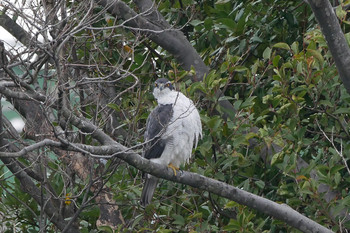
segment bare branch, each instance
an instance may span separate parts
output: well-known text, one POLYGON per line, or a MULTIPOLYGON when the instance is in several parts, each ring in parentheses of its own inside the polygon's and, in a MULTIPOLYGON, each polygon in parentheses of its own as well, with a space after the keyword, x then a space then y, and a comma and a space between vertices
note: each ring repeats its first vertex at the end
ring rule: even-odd
MULTIPOLYGON (((333 148, 342 160, 345 167, 346 167, 347 171, 349 174, 350 176, 350 169, 345 158, 343 154, 343 149, 342 140, 341 138, 340 150, 341 151, 339 151, 334 143, 333 132, 332 132, 331 138, 329 138, 325 132, 324 132, 316 118, 316 122, 319 128, 323 134, 326 139, 330 142, 333 148)), ((333 131, 333 128, 332 130, 333 131)))
POLYGON ((39 142, 23 148, 23 149, 18 152, 0 152, 0 157, 5 158, 13 158, 20 157, 25 155, 29 152, 31 152, 35 150, 46 146, 50 146, 61 147, 62 145, 62 143, 49 139, 45 139, 39 142))
POLYGON ((39 94, 41 93, 31 92, 32 93, 21 91, 23 92, 13 91, 8 88, 11 87, 15 86, 13 82, 4 81, 0 81, 0 93, 1 93, 7 97, 10 98, 12 98, 24 100, 34 100, 44 102, 46 101, 46 96, 39 94))

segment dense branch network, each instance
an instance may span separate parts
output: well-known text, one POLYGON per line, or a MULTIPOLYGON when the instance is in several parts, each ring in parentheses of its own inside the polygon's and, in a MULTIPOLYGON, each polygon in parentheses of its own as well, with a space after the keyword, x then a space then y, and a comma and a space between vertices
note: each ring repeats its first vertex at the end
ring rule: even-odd
MULTIPOLYGON (((139 86, 139 79, 127 69, 123 69, 123 65, 128 64, 129 57, 123 56, 120 67, 102 63, 94 57, 85 64, 79 64, 78 56, 64 57, 63 54, 69 50, 75 51, 79 45, 68 47, 71 41, 76 40, 75 35, 86 29, 95 38, 100 29, 90 25, 98 18, 92 12, 94 2, 104 7, 100 16, 106 12, 123 19, 123 23, 106 29, 128 29, 146 36, 173 55, 186 71, 194 67, 197 75, 192 81, 200 81, 210 70, 181 31, 173 29, 160 14, 151 0, 139 0, 135 2, 140 10, 139 15, 122 1, 104 0, 94 0, 85 6, 79 5, 87 14, 73 26, 66 25, 65 21, 76 19, 66 15, 61 22, 50 17, 51 23, 43 26, 44 43, 38 42, 5 14, 0 15, 0 22, 20 41, 27 46, 27 52, 34 61, 28 59, 19 63, 24 66, 27 75, 18 76, 8 69, 5 48, 1 44, 1 72, 0 92, 15 104, 18 110, 34 122, 27 133, 27 137, 36 141, 30 145, 20 141, 20 135, 13 137, 20 142, 20 146, 0 152, 0 158, 18 178, 26 189, 31 190, 30 194, 43 208, 46 213, 59 229, 69 232, 68 226, 74 225, 78 214, 93 200, 86 197, 76 212, 70 213, 71 220, 66 221, 63 214, 54 211, 61 203, 56 200, 58 196, 48 187, 49 192, 43 196, 31 178, 36 177, 37 182, 45 179, 34 170, 24 169, 16 159, 20 157, 28 157, 34 165, 36 152, 42 149, 55 151, 62 161, 74 167, 74 171, 85 181, 92 175, 86 186, 86 193, 90 190, 95 192, 94 198, 99 199, 101 203, 111 203, 111 198, 106 190, 95 182, 103 176, 92 171, 92 160, 101 158, 120 159, 142 171, 168 180, 198 188, 237 202, 279 219, 304 232, 332 232, 302 215, 286 205, 276 203, 216 180, 190 172, 183 171, 178 176, 174 176, 171 170, 144 159, 132 149, 141 145, 125 146, 116 139, 121 133, 106 132, 111 125, 116 129, 121 128, 118 118, 105 107, 110 103, 119 103, 122 95, 139 86), (47 77, 51 78, 49 66, 53 66, 58 78, 56 90, 52 91, 31 83, 37 80, 37 76, 28 71, 35 66, 45 69, 47 77), (127 81, 128 86, 122 91, 116 94, 114 85, 125 79, 130 80, 131 75, 133 81, 127 81), (87 109, 91 104, 96 106, 96 116, 87 121, 87 109), (81 106, 76 107, 70 95, 73 90, 79 93, 81 106), (99 74, 99 78, 91 78, 89 74, 93 70, 99 74), (96 121, 98 115, 105 117, 101 122, 96 121), (35 137, 29 137, 30 131, 34 132, 35 137), (72 158, 66 159, 67 154, 71 154, 72 158), (73 127, 79 129, 74 132, 73 127)), ((347 58, 342 55, 339 59, 335 58, 337 66, 346 68, 338 70, 348 91, 348 64, 347 58)), ((64 5, 48 6, 47 12, 58 14, 59 9, 64 9, 64 5)), ((225 108, 233 111, 232 105, 226 100, 221 102, 225 108)), ((338 51, 343 49, 330 45, 330 51, 338 51)), ((5 140, 1 145, 10 147, 10 140, 5 140)), ((135 43, 140 43, 144 39, 137 38, 135 43)), ((99 47, 95 46, 93 51, 99 51, 99 47)), ((316 7, 314 11, 322 12, 316 7)), ((118 221, 124 222, 121 216, 118 221)), ((107 206, 101 204, 101 209, 107 206)), ((129 141, 123 138, 123 142, 129 141)))
POLYGON ((277 218, 304 232, 313 232, 317 229, 317 232, 333 232, 297 212, 287 205, 279 204, 245 191, 216 180, 194 173, 182 171, 179 175, 174 176, 172 170, 166 167, 143 158, 128 148, 113 140, 91 123, 81 118, 75 116, 67 110, 65 110, 66 114, 73 125, 79 128, 86 133, 91 133, 104 145, 100 146, 92 146, 72 143, 66 144, 49 140, 48 139, 28 147, 17 153, 0 153, 0 157, 14 157, 21 155, 25 152, 29 152, 40 147, 49 145, 56 147, 60 147, 78 151, 82 150, 90 153, 94 156, 108 157, 113 156, 121 159, 140 170, 151 174, 161 178, 184 184, 210 192, 237 202, 277 218))

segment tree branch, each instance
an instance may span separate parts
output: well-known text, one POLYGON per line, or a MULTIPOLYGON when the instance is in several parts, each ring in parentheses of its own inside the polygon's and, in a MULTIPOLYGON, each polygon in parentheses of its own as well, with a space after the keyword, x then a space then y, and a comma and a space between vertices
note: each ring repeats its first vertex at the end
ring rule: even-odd
POLYGON ((0 26, 1 26, 6 30, 13 36, 23 44, 29 46, 31 39, 31 38, 30 34, 26 32, 23 28, 13 21, 8 15, 4 14, 0 14, 0 26))
MULTIPOLYGON (((195 173, 184 171, 179 172, 177 176, 174 176, 173 170, 164 165, 158 164, 142 157, 130 149, 114 141, 112 145, 96 146, 92 146, 81 144, 71 144, 75 146, 70 146, 66 149, 75 150, 78 148, 88 151, 93 154, 104 156, 104 155, 119 158, 138 169, 142 171, 164 179, 183 184, 209 192, 236 202, 283 221, 291 226, 304 232, 333 232, 310 219, 304 216, 285 204, 279 204, 264 198, 235 187, 220 181, 204 176, 195 173)), ((63 144, 59 142, 55 142, 51 140, 44 140, 40 143, 37 143, 35 147, 49 145, 59 147, 63 146, 63 144)), ((28 147, 21 151, 28 151, 34 148, 34 146, 28 147)), ((90 124, 88 121, 83 124, 90 124)), ((1 158, 5 160, 9 158, 1 158)))
MULTIPOLYGON (((125 25, 130 27, 135 30, 140 32, 148 37, 157 44, 172 54, 185 70, 190 70, 192 65, 195 69, 197 75, 194 81, 200 81, 209 70, 197 52, 186 38, 183 33, 179 30, 171 28, 169 24, 161 17, 158 18, 157 24, 154 24, 153 21, 147 20, 147 16, 152 19, 153 14, 149 14, 149 11, 157 11, 153 8, 154 4, 151 0, 143 1, 135 1, 140 7, 142 12, 139 15, 122 1, 108 0, 94 0, 100 5, 107 8, 107 10, 111 15, 123 18, 125 21, 125 25)), ((159 11, 156 15, 160 16, 159 11)))
POLYGON ((49 139, 45 139, 41 141, 33 144, 24 148, 17 152, 4 152, 0 151, 0 157, 3 158, 13 158, 25 156, 28 152, 31 152, 37 149, 47 146, 52 146, 59 147, 63 146, 62 143, 49 139))
MULTIPOLYGON (((169 24, 157 10, 153 1, 151 0, 135 0, 135 2, 141 10, 141 14, 137 14, 122 1, 110 0, 95 0, 99 5, 106 7, 108 12, 112 15, 123 18, 125 20, 125 24, 135 30, 145 35, 161 47, 171 53, 184 69, 188 71, 193 67, 196 71, 196 75, 192 77, 192 81, 195 82, 202 81, 204 77, 209 71, 209 67, 207 67, 202 59, 191 44, 180 30, 171 28, 169 24)), ((234 120, 234 113, 235 111, 232 104, 227 100, 220 100, 219 104, 226 112, 223 117, 225 118, 229 117, 234 120)), ((218 99, 224 94, 219 89, 216 94, 218 99)))
MULTIPOLYGON (((292 226, 304 232, 333 232, 326 228, 297 212, 287 205, 283 204, 279 204, 264 198, 227 184, 195 173, 183 171, 176 176, 174 176, 173 171, 166 166, 154 163, 142 157, 128 148, 115 141, 106 140, 104 146, 92 146, 80 144, 74 144, 74 147, 78 147, 93 154, 114 156, 119 158, 131 165, 142 171, 164 179, 188 185, 192 187, 207 191, 249 207, 283 221, 292 226)), ((93 124, 87 121, 80 119, 75 119, 72 123, 81 130, 94 128, 93 124)), ((101 130, 100 134, 104 134, 101 130)))
MULTIPOLYGON (((45 212, 49 217, 52 222, 60 229, 64 229, 64 228, 67 223, 59 213, 57 203, 55 204, 53 199, 47 195, 43 194, 33 181, 31 179, 21 166, 19 166, 15 159, 2 157, 1 160, 20 182, 21 184, 21 188, 27 193, 43 208, 45 212)), ((4 153, 5 146, 6 144, 3 138, 3 124, 2 117, 3 119, 2 111, 1 102, 0 105, 0 153, 4 153)), ((73 233, 77 232, 78 230, 72 227, 68 232, 73 233)))
POLYGON ((342 31, 336 15, 333 8, 328 0, 307 0, 321 28, 323 34, 326 40, 330 51, 334 59, 339 75, 342 80, 345 87, 348 93, 350 93, 350 49, 344 35, 342 31))
POLYGON ((45 96, 35 92, 30 93, 26 92, 13 91, 8 88, 14 86, 14 82, 2 81, 0 83, 0 93, 4 94, 7 98, 11 98, 25 100, 35 100, 45 102, 46 98, 45 96))

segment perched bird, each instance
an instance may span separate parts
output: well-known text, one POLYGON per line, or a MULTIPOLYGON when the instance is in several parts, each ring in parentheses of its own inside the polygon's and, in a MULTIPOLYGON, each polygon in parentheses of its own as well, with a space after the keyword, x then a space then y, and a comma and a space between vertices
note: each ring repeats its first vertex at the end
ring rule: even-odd
MULTIPOLYGON (((191 157, 193 147, 197 147, 198 140, 202 137, 202 127, 199 114, 193 102, 183 94, 175 90, 170 81, 164 78, 161 78, 155 81, 153 94, 159 104, 150 114, 146 123, 146 129, 144 137, 145 143, 143 157, 156 163, 166 165, 174 170, 174 174, 176 177, 176 172, 181 164, 188 163, 191 157)), ((141 197, 141 205, 146 206, 151 202, 152 198, 158 182, 158 178, 149 174, 145 174, 145 182, 141 197)))

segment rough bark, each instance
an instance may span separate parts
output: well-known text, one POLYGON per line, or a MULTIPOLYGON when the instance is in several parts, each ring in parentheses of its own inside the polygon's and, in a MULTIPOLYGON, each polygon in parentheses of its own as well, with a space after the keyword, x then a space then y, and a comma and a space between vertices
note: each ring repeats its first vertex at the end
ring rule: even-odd
POLYGON ((329 0, 307 0, 321 28, 323 35, 324 35, 331 53, 335 62, 339 75, 342 80, 345 88, 349 94, 350 92, 350 49, 346 40, 344 34, 341 29, 338 19, 331 5, 329 0))
MULTIPOLYGON (((295 228, 303 232, 326 232, 328 233, 333 232, 310 219, 304 216, 285 204, 279 204, 264 198, 235 187, 220 181, 194 173, 185 171, 180 171, 175 177, 173 171, 166 166, 154 163, 149 160, 143 158, 132 150, 116 142, 109 141, 109 135, 100 135, 106 138, 107 145, 101 146, 92 146, 81 144, 71 144, 67 149, 75 150, 79 148, 90 153, 95 156, 104 156, 108 158, 116 157, 121 159, 133 166, 142 171, 167 180, 188 185, 220 196, 249 207, 283 221, 295 228)), ((92 124, 86 121, 73 117, 73 119, 77 124, 77 120, 82 121, 80 125, 90 125, 90 129, 94 128, 97 130, 92 124)), ((4 155, 9 153, 0 153, 0 157, 4 155)), ((52 142, 52 146, 57 143, 52 142)), ((63 144, 60 146, 68 146, 63 144)))
MULTIPOLYGON (((158 45, 172 54, 182 67, 185 70, 189 71, 193 67, 197 74, 191 77, 192 81, 195 82, 202 81, 204 77, 209 71, 209 67, 207 67, 200 56, 182 32, 178 29, 174 29, 157 10, 154 1, 150 0, 136 0, 134 1, 140 9, 140 13, 138 14, 122 1, 110 0, 95 0, 99 5, 106 7, 107 10, 111 15, 125 19, 125 25, 130 28, 145 35, 158 45)), ((227 119, 229 117, 234 120, 235 111, 232 104, 226 100, 220 100, 219 104, 224 110, 223 118, 227 119)), ((219 89, 216 94, 218 100, 223 94, 219 89)))
POLYGON ((120 17, 125 20, 125 26, 129 27, 134 30, 142 33, 148 37, 157 44, 172 54, 185 70, 190 70, 192 65, 195 69, 196 73, 195 81, 199 81, 203 79, 203 77, 209 70, 199 55, 192 46, 181 31, 170 27, 170 25, 163 19, 161 15, 154 10, 154 5, 152 1, 135 1, 141 9, 141 13, 138 14, 122 1, 108 0, 95 0, 95 2, 107 8, 107 10, 111 15, 120 17), (156 15, 160 17, 154 22, 152 21, 156 15), (151 20, 147 20, 148 16, 151 20))
POLYGON ((4 28, 18 40, 23 44, 29 46, 31 41, 31 37, 29 33, 28 33, 20 26, 7 15, 5 14, 0 14, 0 26, 2 26, 4 28))

